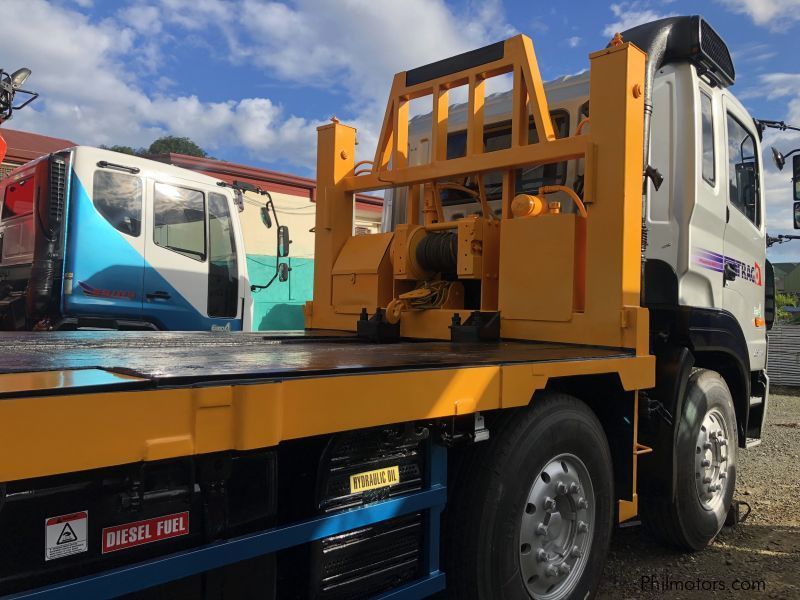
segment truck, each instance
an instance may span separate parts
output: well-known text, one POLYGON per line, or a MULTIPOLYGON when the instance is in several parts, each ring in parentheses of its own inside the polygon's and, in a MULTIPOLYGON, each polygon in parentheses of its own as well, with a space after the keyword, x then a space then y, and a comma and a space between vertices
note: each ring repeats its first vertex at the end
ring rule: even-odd
POLYGON ((670 17, 625 31, 589 57, 589 76, 565 82, 561 98, 546 95, 532 41, 523 35, 394 75, 374 161, 356 161, 357 130, 335 120, 318 128, 314 295, 305 308, 305 332, 291 333, 6 332, 0 357, 0 421, 4 449, 0 468, 0 593, 20 598, 113 597, 419 598, 444 592, 452 598, 571 599, 591 597, 598 587, 614 526, 637 517, 666 544, 699 551, 718 535, 733 502, 738 454, 761 439, 770 388, 765 370, 767 329, 775 315, 766 249, 760 139, 757 126, 730 91, 736 73, 725 40, 700 16, 670 17), (353 236, 354 194, 389 189, 385 232, 353 236), (495 118, 485 88, 493 76, 512 79, 508 115, 495 118), (449 92, 465 85, 468 100, 462 123, 450 123, 449 92), (409 122, 409 105, 418 100, 431 102, 430 130, 420 136, 422 118, 409 122))
POLYGON ((288 278, 288 264, 280 259, 289 255, 289 228, 280 225, 270 196, 261 210, 265 225, 277 224, 278 246, 275 277, 265 286, 250 285, 239 213, 244 209, 243 191, 261 192, 243 181, 228 185, 202 174, 143 158, 86 146, 79 146, 36 159, 12 171, 0 184, 0 331, 96 329, 252 331, 252 292, 288 278))

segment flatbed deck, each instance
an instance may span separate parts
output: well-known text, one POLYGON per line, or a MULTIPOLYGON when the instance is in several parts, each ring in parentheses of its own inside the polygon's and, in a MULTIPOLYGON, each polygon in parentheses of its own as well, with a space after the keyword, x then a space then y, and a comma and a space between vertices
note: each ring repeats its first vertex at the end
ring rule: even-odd
MULTIPOLYGON (((21 333, 0 334, 0 374, 28 372, 97 369, 137 377, 140 385, 146 383, 160 387, 220 381, 269 380, 351 374, 383 373, 408 370, 423 370, 480 366, 591 360, 633 357, 632 350, 567 344, 518 341, 502 341, 494 343, 453 343, 441 341, 403 341, 391 344, 367 343, 350 334, 337 332, 239 333, 224 334, 208 332, 106 332, 87 332, 21 333)), ((5 393, 0 382, 0 394, 5 393)))

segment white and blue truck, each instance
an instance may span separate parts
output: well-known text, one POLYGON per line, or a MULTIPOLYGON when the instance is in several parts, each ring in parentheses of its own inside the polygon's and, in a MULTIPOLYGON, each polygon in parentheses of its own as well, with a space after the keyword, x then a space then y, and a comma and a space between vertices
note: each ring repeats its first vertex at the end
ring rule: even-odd
MULTIPOLYGON (((243 208, 243 191, 260 191, 243 183, 229 186, 203 174, 143 158, 91 147, 79 146, 39 158, 14 170, 0 185, 0 330, 63 330, 91 328, 133 330, 252 330, 252 292, 261 286, 250 286, 240 215, 243 208)), ((273 280, 286 281, 289 265, 279 259, 288 255, 288 228, 280 226, 270 198, 262 209, 262 220, 269 227, 275 219, 278 232, 277 266, 273 280)))

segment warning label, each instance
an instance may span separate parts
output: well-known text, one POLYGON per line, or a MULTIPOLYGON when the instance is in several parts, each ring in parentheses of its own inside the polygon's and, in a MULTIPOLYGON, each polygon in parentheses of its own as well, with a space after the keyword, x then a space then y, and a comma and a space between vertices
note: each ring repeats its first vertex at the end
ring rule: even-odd
POLYGON ((64 515, 47 518, 45 522, 46 536, 45 560, 48 561, 88 551, 87 533, 88 527, 88 510, 64 515))
POLYGON ((189 512, 182 512, 140 521, 104 528, 102 532, 102 553, 108 553, 166 539, 189 534, 189 512))

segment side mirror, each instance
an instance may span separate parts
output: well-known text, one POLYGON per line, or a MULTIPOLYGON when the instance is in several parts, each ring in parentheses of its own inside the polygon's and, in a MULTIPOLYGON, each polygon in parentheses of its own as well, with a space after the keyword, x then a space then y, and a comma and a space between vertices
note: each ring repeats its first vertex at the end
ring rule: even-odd
POLYGON ((785 164, 785 159, 784 155, 773 146, 771 149, 772 153, 773 161, 775 165, 778 170, 782 170, 785 164))
POLYGON ((288 226, 282 225, 278 227, 278 239, 277 243, 278 249, 278 257, 283 258, 289 256, 289 248, 291 241, 289 235, 289 230, 288 226))
POLYGON ((800 202, 794 202, 793 217, 794 229, 800 229, 800 202))
POLYGON ((261 207, 261 219, 264 225, 268 228, 272 228, 272 221, 271 217, 269 213, 269 209, 267 205, 261 207))
POLYGON ((234 202, 237 208, 240 213, 244 211, 244 196, 241 190, 237 189, 234 189, 234 202))
POLYGON ((278 278, 279 282, 286 282, 289 277, 289 273, 290 269, 288 263, 278 263, 278 278))
POLYGON ((793 159, 793 197, 796 202, 800 202, 800 155, 796 155, 793 159))

